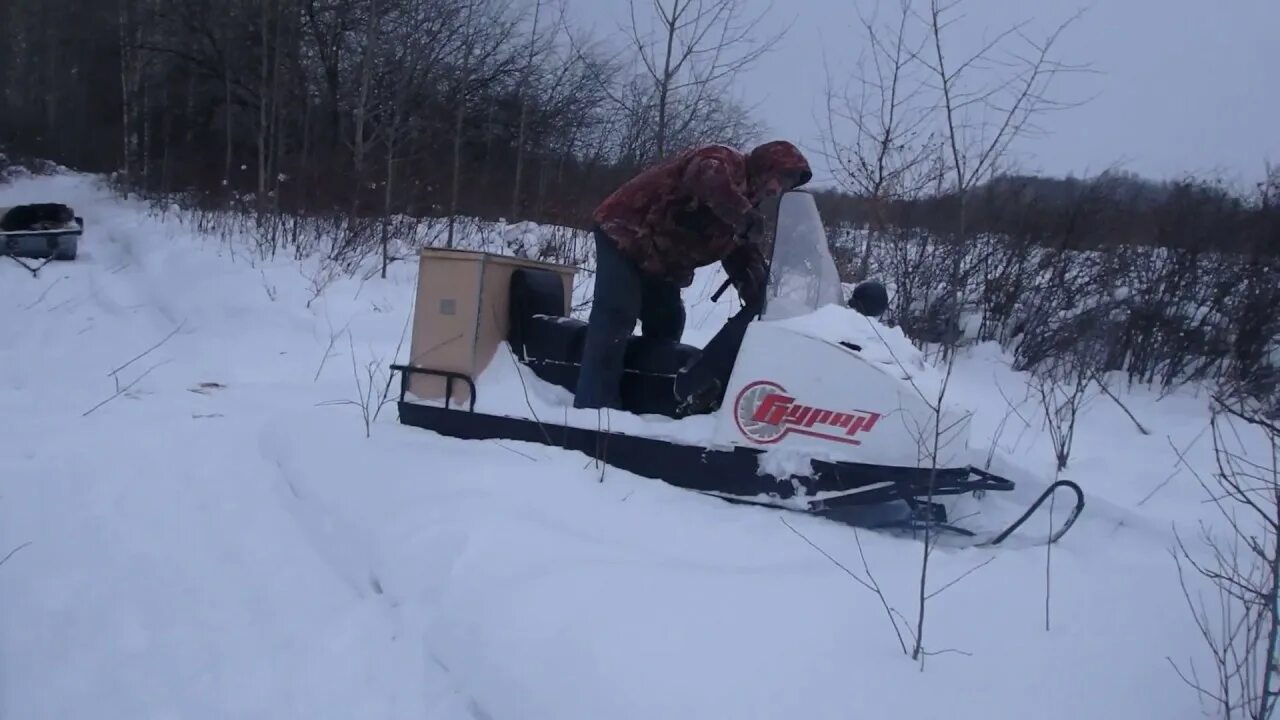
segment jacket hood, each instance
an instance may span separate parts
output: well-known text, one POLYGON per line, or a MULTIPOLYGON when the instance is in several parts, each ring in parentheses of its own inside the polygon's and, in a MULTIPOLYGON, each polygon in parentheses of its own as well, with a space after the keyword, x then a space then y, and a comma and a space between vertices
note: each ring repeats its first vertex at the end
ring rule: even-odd
POLYGON ((784 189, 793 189, 809 182, 812 177, 812 171, 806 158, 796 146, 789 142, 780 140, 765 143, 756 147, 748 154, 746 162, 748 174, 754 186, 758 186, 761 179, 775 176, 784 179, 784 189))

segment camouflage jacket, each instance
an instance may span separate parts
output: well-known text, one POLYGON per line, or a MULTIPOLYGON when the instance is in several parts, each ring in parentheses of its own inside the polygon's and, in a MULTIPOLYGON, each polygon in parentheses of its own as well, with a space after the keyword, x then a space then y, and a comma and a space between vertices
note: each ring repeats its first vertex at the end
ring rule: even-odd
POLYGON ((739 278, 749 271, 762 277, 764 262, 762 249, 741 237, 747 229, 749 215, 759 202, 752 187, 759 179, 774 174, 784 178, 785 190, 809 180, 809 167, 800 152, 788 143, 770 143, 746 155, 724 145, 711 145, 683 152, 646 170, 617 189, 595 211, 593 220, 643 272, 688 288, 696 269, 720 261, 731 278, 739 278))

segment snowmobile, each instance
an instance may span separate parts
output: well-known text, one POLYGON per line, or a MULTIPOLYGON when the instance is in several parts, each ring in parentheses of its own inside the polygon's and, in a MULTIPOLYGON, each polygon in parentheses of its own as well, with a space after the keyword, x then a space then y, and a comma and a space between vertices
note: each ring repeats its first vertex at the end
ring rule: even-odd
MULTIPOLYGON (((1076 500, 1067 517, 1044 542, 1057 542, 1083 510, 1084 496, 1078 485, 1065 479, 1051 484, 1014 523, 988 538, 949 523, 941 497, 1013 490, 1013 481, 967 463, 969 413, 938 401, 936 370, 910 354, 915 348, 875 320, 889 306, 884 286, 875 280, 858 283, 847 300, 813 196, 804 190, 786 192, 769 208, 767 290, 759 301, 743 304, 703 347, 633 335, 627 343, 620 410, 585 410, 571 407, 588 324, 571 316, 573 266, 471 251, 428 249, 421 252, 410 361, 391 368, 400 373, 399 422, 460 439, 524 441, 577 451, 615 468, 730 501, 790 510, 873 527, 935 527, 971 538, 974 544, 998 545, 1058 490, 1068 490, 1076 500), (506 364, 518 377, 519 385, 503 380, 497 366, 506 364), (867 514, 864 510, 891 505, 899 512, 867 514)), ((727 281, 712 298, 715 303, 730 285, 727 281)))

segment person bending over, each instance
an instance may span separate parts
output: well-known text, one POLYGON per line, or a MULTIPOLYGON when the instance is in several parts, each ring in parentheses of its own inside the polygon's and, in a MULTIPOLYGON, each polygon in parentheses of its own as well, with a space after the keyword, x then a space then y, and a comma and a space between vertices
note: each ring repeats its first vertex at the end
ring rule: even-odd
POLYGON ((691 285, 697 268, 720 262, 744 303, 760 301, 764 292, 766 265, 760 239, 763 226, 760 202, 805 184, 813 177, 808 161, 793 143, 773 140, 745 154, 719 143, 684 151, 645 170, 615 190, 593 213, 596 266, 593 306, 590 313, 574 407, 618 409, 626 343, 639 320, 643 337, 677 342, 682 336, 686 318, 680 290, 691 285))

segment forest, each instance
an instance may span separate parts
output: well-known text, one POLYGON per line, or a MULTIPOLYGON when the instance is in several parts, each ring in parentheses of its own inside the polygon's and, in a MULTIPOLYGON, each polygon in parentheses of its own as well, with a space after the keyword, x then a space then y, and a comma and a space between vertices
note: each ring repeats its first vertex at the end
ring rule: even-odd
MULTIPOLYGON (((0 12, 0 88, 8 110, 0 120, 0 139, 12 154, 47 158, 84 170, 115 173, 133 190, 144 193, 197 192, 210 200, 242 193, 286 211, 522 218, 579 226, 608 188, 661 155, 706 139, 743 145, 755 130, 727 91, 736 67, 752 59, 753 48, 709 61, 689 56, 684 67, 653 68, 654 50, 617 47, 576 29, 566 4, 545 0, 517 3, 507 0, 52 0, 9 3, 0 12)), ((672 16, 671 25, 734 28, 743 38, 717 38, 717 43, 749 45, 759 19, 728 6, 672 16)))

